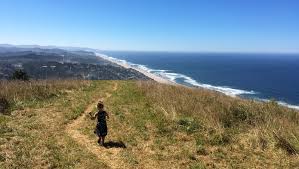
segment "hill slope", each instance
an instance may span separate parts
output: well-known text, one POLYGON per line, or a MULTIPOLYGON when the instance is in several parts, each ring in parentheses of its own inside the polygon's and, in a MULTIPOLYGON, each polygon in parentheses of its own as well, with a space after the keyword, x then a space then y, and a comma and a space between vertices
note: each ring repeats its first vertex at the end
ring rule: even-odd
POLYGON ((275 103, 260 103, 228 97, 218 93, 204 90, 164 85, 151 82, 116 81, 42 81, 29 83, 17 82, 6 82, 2 81, 0 95, 11 103, 12 114, 0 115, 0 168, 253 168, 295 168, 299 166, 299 158, 297 154, 299 147, 299 116, 298 112, 279 106, 275 103), (96 144, 97 139, 93 132, 95 121, 90 119, 88 112, 95 111, 95 106, 98 99, 103 99, 107 110, 111 115, 108 125, 107 149, 96 144))

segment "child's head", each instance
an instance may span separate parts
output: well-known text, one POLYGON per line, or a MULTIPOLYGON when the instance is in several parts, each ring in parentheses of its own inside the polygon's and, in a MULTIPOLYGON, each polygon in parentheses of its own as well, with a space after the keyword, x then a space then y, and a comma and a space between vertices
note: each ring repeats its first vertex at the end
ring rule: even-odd
POLYGON ((97 105, 98 110, 103 110, 104 106, 103 102, 101 101, 99 101, 97 105))

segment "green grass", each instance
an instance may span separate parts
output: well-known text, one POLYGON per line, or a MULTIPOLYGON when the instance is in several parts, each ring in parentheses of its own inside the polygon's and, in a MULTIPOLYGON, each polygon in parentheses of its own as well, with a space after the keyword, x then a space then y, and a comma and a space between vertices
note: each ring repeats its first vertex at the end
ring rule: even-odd
POLYGON ((101 162, 92 154, 86 151, 67 135, 64 130, 67 123, 81 115, 86 106, 95 98, 99 98, 112 83, 108 81, 95 81, 91 82, 83 81, 78 81, 74 84, 70 81, 54 81, 46 82, 40 81, 31 83, 15 82, 8 82, 6 87, 6 91, 2 91, 2 95, 6 96, 14 106, 14 108, 10 115, 0 115, 0 141, 1 145, 0 162, 0 168, 72 168, 79 166, 86 168, 106 168, 107 166, 101 162), (18 83, 22 83, 22 89, 28 92, 35 92, 26 94, 20 93, 18 96, 20 84, 18 83), (41 89, 36 97, 36 88, 31 86, 37 86, 41 89), (15 96, 13 100, 7 91, 14 93, 15 96), (48 93, 53 93, 53 96, 48 97, 48 93), (20 102, 22 102, 21 106, 17 106, 20 102), (38 97, 43 96, 42 99, 38 97))
MULTIPOLYGON (((236 98, 232 98, 218 93, 205 90, 171 86, 154 83, 149 83, 139 82, 137 87, 146 97, 157 110, 162 106, 165 117, 168 119, 167 125, 175 137, 181 136, 184 133, 188 134, 183 137, 183 142, 189 145, 190 155, 194 152, 193 147, 197 153, 194 157, 199 160, 204 158, 203 165, 209 168, 212 164, 218 168, 227 167, 232 165, 230 160, 234 158, 234 164, 238 164, 241 168, 247 168, 258 162, 256 166, 265 167, 292 167, 298 165, 299 161, 296 155, 290 155, 289 151, 290 147, 299 154, 298 144, 299 140, 298 134, 299 128, 299 112, 280 106, 276 102, 263 103, 236 98), (280 139, 275 138, 273 132, 277 133, 280 139), (248 157, 246 162, 243 161, 243 156, 248 157)), ((172 146, 181 147, 180 143, 174 142, 172 146)))
MULTIPOLYGON (((114 152, 130 168, 189 168, 193 169, 210 168, 250 168, 254 166, 260 168, 296 168, 299 164, 298 156, 288 152, 290 148, 299 151, 299 112, 282 107, 274 102, 264 103, 228 97, 219 93, 205 90, 164 85, 151 82, 119 81, 84 81, 74 84, 70 81, 56 82, 37 82, 31 85, 23 84, 6 83, 5 92, 0 93, 7 98, 13 105, 11 115, 0 115, 0 168, 109 168, 109 162, 100 160, 83 146, 81 146, 64 132, 66 125, 79 117, 88 105, 98 98, 104 98, 106 92, 111 93, 111 97, 103 102, 111 117, 108 121, 108 132, 107 141, 123 142, 128 147, 124 149, 117 148, 105 150, 108 154, 114 152), (30 93, 18 95, 20 89, 13 89, 17 86, 30 93), (113 91, 113 83, 118 83, 118 89, 113 91), (36 86, 41 87, 40 92, 34 91, 36 86), (13 92, 13 97, 8 93, 13 92)), ((79 130, 96 143, 97 138, 93 132, 95 125, 95 121, 85 117, 84 122, 79 130)))

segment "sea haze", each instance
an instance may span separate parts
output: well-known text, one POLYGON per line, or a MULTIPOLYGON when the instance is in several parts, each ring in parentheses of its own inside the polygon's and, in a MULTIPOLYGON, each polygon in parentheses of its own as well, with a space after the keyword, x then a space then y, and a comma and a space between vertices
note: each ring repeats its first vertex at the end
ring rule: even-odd
POLYGON ((225 53, 180 53, 158 52, 126 52, 104 51, 102 53, 119 62, 126 62, 132 66, 138 67, 159 75, 169 80, 182 84, 190 86, 202 87, 221 92, 231 96, 239 96, 247 98, 253 98, 263 100, 273 99, 284 105, 299 109, 299 54, 247 54, 225 53))

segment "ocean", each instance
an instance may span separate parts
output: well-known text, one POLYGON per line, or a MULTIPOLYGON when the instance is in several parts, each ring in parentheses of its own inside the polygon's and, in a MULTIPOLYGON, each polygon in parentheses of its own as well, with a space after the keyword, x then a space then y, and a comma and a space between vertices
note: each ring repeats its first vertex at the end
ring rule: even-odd
POLYGON ((230 53, 183 53, 161 52, 130 52, 102 51, 100 52, 119 62, 125 62, 133 67, 140 68, 174 82, 189 86, 200 87, 221 92, 232 97, 238 96, 244 98, 255 99, 263 101, 274 100, 281 104, 292 108, 299 109, 299 54, 252 54, 230 53))

